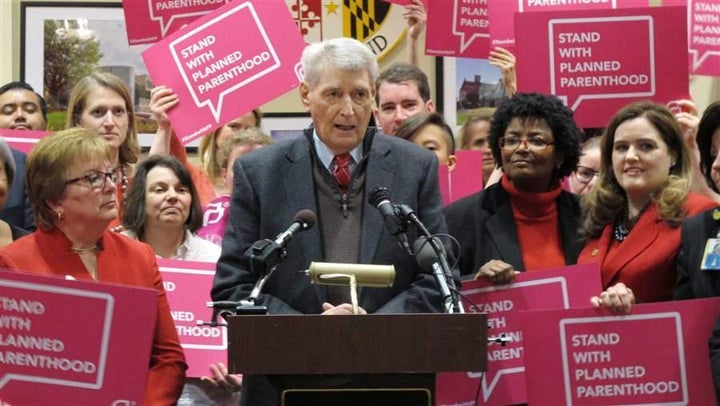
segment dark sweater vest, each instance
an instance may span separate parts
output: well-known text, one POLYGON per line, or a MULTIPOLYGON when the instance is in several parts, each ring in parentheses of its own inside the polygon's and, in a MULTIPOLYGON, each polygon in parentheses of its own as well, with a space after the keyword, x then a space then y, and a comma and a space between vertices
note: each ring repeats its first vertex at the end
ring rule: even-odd
MULTIPOLYGON (((323 247, 323 257, 325 262, 352 263, 357 263, 359 259, 365 172, 365 158, 358 164, 352 174, 351 184, 346 194, 342 194, 334 178, 316 157, 314 168, 314 177, 316 196, 318 204, 318 215, 323 247)), ((350 299, 348 288, 344 286, 328 286, 328 301, 333 304, 349 303, 350 299)))

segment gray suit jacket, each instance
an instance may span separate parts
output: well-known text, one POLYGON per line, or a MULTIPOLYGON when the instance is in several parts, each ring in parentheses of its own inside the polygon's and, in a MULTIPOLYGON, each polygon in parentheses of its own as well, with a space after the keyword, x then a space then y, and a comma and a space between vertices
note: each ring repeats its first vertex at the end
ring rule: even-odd
MULTIPOLYGON (((438 185, 437 172, 438 164, 435 155, 405 140, 380 134, 373 128, 369 128, 364 140, 364 157, 367 161, 362 201, 359 258, 359 263, 395 265, 396 279, 392 288, 359 288, 359 306, 371 313, 439 312, 442 308, 440 292, 433 278, 421 272, 414 259, 398 246, 385 227, 380 213, 367 202, 367 194, 379 187, 389 187, 393 203, 410 205, 431 234, 447 233, 438 185)), ((262 148, 241 157, 234 163, 234 191, 232 196, 229 220, 211 294, 213 300, 235 301, 247 298, 260 275, 252 271, 243 253, 257 240, 275 237, 289 226, 300 209, 319 211, 313 174, 315 157, 312 141, 313 128, 308 128, 303 137, 262 148)), ((322 212, 317 223, 312 229, 297 233, 288 246, 288 255, 265 285, 257 303, 266 306, 270 314, 320 314, 328 293, 325 286, 311 285, 309 277, 300 272, 307 269, 311 261, 323 261, 322 226, 322 212)), ((278 395, 273 386, 285 378, 278 376, 271 382, 266 377, 245 375, 241 405, 265 406, 277 404, 278 395)), ((411 226, 407 236, 412 241, 417 235, 411 226)))
MULTIPOLYGON (((432 276, 422 273, 412 257, 402 250, 385 228, 381 214, 367 202, 367 194, 379 187, 389 187, 393 202, 411 206, 430 232, 436 234, 447 232, 437 180, 437 158, 431 153, 407 141, 380 134, 373 128, 369 128, 364 140, 364 151, 367 158, 360 235, 359 262, 369 264, 394 264, 397 272, 394 287, 384 289, 364 288, 359 289, 359 305, 370 313, 439 312, 442 308, 439 291, 432 276)), ((239 300, 247 298, 260 274, 252 272, 243 254, 255 241, 268 238, 273 239, 290 225, 299 209, 308 209, 319 212, 313 176, 314 155, 312 143, 312 128, 305 130, 305 136, 260 149, 237 160, 234 165, 234 191, 231 202, 230 216, 212 291, 212 300, 239 300)), ((321 304, 326 300, 327 290, 324 286, 311 285, 309 277, 300 272, 307 269, 311 261, 324 261, 321 237, 322 217, 320 212, 318 224, 310 230, 296 234, 288 246, 288 255, 265 285, 258 304, 266 305, 270 314, 290 314, 294 313, 317 314, 322 312, 321 304)), ((407 236, 412 242, 417 234, 411 226, 407 236)))

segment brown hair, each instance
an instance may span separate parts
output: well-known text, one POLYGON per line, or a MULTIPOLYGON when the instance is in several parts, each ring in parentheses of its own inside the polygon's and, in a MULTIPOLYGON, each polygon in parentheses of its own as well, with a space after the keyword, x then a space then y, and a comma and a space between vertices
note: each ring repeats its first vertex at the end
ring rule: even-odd
POLYGON ((202 225, 202 209, 196 188, 188 169, 177 158, 167 155, 152 155, 136 166, 136 173, 131 186, 128 192, 126 204, 122 219, 123 226, 137 235, 140 241, 144 241, 146 221, 147 217, 146 210, 147 176, 154 167, 164 167, 169 169, 175 174, 182 185, 189 188, 191 196, 190 212, 184 226, 194 234, 202 225))
POLYGON ((80 125, 79 120, 88 103, 87 99, 93 90, 99 87, 107 88, 113 91, 122 97, 125 102, 128 119, 128 130, 125 140, 119 149, 119 160, 121 164, 136 163, 140 153, 135 117, 134 104, 127 86, 124 81, 112 73, 97 71, 81 79, 73 88, 70 95, 67 109, 66 124, 66 128, 68 128, 80 125))
POLYGON ((99 159, 111 161, 111 151, 104 139, 98 137, 96 132, 80 127, 74 127, 54 133, 41 139, 33 149, 27 159, 26 164, 26 178, 28 194, 34 210, 37 227, 46 230, 54 229, 57 216, 47 202, 58 200, 64 195, 69 170, 78 162, 87 162, 99 159))
POLYGON ((679 125, 668 108, 663 105, 646 101, 633 103, 620 110, 611 120, 600 141, 601 155, 600 173, 595 187, 582 197, 581 204, 583 222, 580 236, 587 238, 597 238, 605 226, 614 222, 627 206, 627 196, 614 175, 612 160, 612 154, 616 131, 620 125, 627 121, 643 117, 656 129, 667 146, 669 151, 675 155, 675 165, 670 168, 669 176, 661 190, 652 196, 661 218, 672 227, 677 227, 686 216, 683 206, 689 192, 690 156, 679 125))

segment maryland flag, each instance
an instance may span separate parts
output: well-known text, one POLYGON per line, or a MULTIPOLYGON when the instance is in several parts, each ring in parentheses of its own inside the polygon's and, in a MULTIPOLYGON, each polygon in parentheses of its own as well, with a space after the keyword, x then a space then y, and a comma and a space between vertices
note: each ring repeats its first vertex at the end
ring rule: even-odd
POLYGON ((344 0, 343 15, 343 36, 350 37, 363 41, 372 36, 379 30, 381 24, 387 17, 391 5, 383 1, 361 0, 344 0))
POLYGON ((367 44, 379 59, 396 46, 398 42, 404 38, 406 23, 402 17, 403 7, 380 0, 286 0, 291 13, 294 17, 303 36, 308 43, 339 37, 352 37, 367 44))

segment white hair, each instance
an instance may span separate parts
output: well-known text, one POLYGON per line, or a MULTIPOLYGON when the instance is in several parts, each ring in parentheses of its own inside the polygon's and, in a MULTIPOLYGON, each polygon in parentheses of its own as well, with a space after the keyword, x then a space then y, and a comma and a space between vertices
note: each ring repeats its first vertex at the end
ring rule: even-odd
POLYGON ((362 43, 354 39, 342 37, 327 40, 311 44, 304 49, 301 60, 304 73, 304 80, 311 88, 315 86, 324 70, 334 67, 342 70, 351 71, 367 71, 371 80, 371 85, 373 88, 379 72, 379 67, 374 55, 370 49, 362 43))

